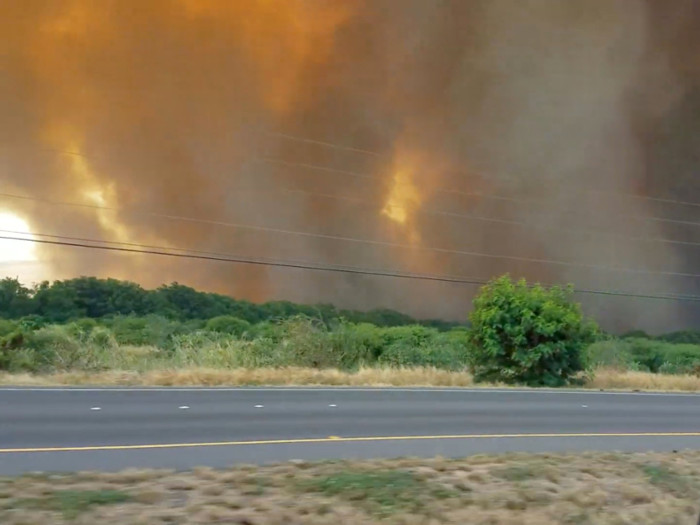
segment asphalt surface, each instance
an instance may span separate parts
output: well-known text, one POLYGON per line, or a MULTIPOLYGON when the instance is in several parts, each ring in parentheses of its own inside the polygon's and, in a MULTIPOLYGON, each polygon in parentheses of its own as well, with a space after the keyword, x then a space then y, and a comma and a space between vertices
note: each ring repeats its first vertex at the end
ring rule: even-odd
POLYGON ((440 455, 450 457, 506 451, 558 452, 582 450, 662 451, 700 447, 700 395, 629 394, 555 391, 386 389, 0 389, 0 476, 36 471, 114 470, 132 467, 189 468, 200 465, 222 467, 237 463, 263 463, 293 459, 360 458, 440 455))

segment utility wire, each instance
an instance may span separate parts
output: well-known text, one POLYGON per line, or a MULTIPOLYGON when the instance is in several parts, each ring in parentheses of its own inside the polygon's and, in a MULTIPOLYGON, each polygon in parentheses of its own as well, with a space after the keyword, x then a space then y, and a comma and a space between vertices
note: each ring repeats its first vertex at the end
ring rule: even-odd
MULTIPOLYGON (((636 195, 632 194, 586 188, 564 189, 569 193, 586 193, 604 195, 650 201, 683 206, 700 207, 700 203, 648 196, 636 195)), ((284 165, 291 167, 298 167, 367 179, 385 180, 383 178, 372 175, 311 164, 294 162, 264 156, 255 159, 262 162, 284 165)), ((315 144, 340 150, 344 150, 389 159, 391 155, 363 149, 349 147, 328 142, 280 133, 262 132, 267 135, 307 143, 315 144)), ((473 197, 477 197, 490 200, 498 200, 522 203, 526 202, 536 204, 542 201, 537 199, 524 199, 473 191, 468 191, 446 188, 434 188, 434 192, 473 197)), ((77 151, 48 147, 37 147, 37 149, 79 157, 91 160, 92 156, 77 151)), ((685 221, 655 217, 639 217, 630 215, 631 218, 696 226, 700 226, 700 222, 685 221)), ((467 172, 487 181, 493 182, 493 177, 486 176, 477 170, 467 172)), ((517 180, 510 176, 507 180, 517 180)))
POLYGON ((36 199, 53 205, 60 205, 127 213, 133 215, 151 217, 233 228, 246 230, 322 239, 365 244, 383 247, 440 253, 463 256, 478 257, 487 259, 504 260, 559 266, 576 267, 618 273, 626 273, 642 275, 660 275, 677 277, 700 278, 700 274, 663 271, 644 270, 574 262, 551 259, 544 259, 492 254, 427 246, 420 246, 369 239, 323 234, 251 225, 247 224, 233 223, 151 212, 130 211, 108 206, 63 202, 43 199, 36 199))
MULTIPOLYGON (((390 154, 376 152, 369 150, 354 148, 327 142, 282 133, 268 132, 263 132, 268 135, 294 141, 315 144, 340 150, 345 150, 353 152, 386 158, 391 158, 390 154)), ((696 207, 700 207, 700 203, 648 196, 629 194, 610 191, 584 188, 579 188, 568 191, 577 192, 613 195, 618 197, 622 197, 645 200, 670 204, 696 207)), ((476 175, 483 180, 492 181, 494 177, 486 175, 479 171, 469 171, 470 174, 476 175)), ((512 176, 506 180, 515 180, 512 176)), ((483 196, 487 198, 495 198, 492 196, 483 196)))
MULTIPOLYGON (((372 179, 385 182, 382 178, 375 176, 309 164, 292 162, 266 157, 260 157, 259 161, 284 165, 290 167, 298 167, 334 173, 367 179, 372 179)), ((449 193, 464 196, 474 196, 487 199, 496 200, 501 200, 516 203, 537 204, 543 202, 542 200, 532 199, 526 199, 493 195, 477 192, 469 192, 440 188, 433 190, 437 193, 449 193)), ((659 217, 646 217, 638 215, 624 214, 621 217, 635 220, 668 223, 689 226, 700 227, 700 222, 689 221, 659 217)), ((676 242, 686 244, 682 241, 671 241, 676 242)), ((630 199, 637 197, 629 195, 630 199)))
MULTIPOLYGON (((6 240, 28 242, 43 244, 130 253, 166 256, 178 258, 203 260, 256 265, 340 273, 387 277, 482 286, 488 284, 488 281, 463 277, 402 272, 389 270, 376 270, 359 267, 343 266, 331 266, 288 261, 222 255, 218 256, 190 253, 172 253, 173 248, 157 247, 140 249, 115 246, 101 246, 79 242, 69 242, 56 240, 34 239, 23 237, 12 237, 2 235, 0 240, 6 240)), ((586 289, 574 289, 574 293, 635 298, 700 302, 700 296, 692 295, 662 294, 641 294, 613 291, 586 289)), ((111 243, 118 244, 111 241, 92 240, 91 242, 111 243)), ((551 288, 556 285, 545 284, 544 287, 551 288)), ((178 247, 173 250, 188 251, 178 247)))
MULTIPOLYGON (((290 167, 297 167, 327 172, 360 178, 387 182, 383 178, 376 176, 349 171, 336 169, 310 164, 293 162, 267 157, 259 157, 258 161, 283 165, 290 167)), ((522 203, 534 205, 546 202, 541 199, 527 199, 488 194, 481 192, 473 192, 443 188, 434 188, 435 193, 443 193, 471 197, 477 197, 492 200, 498 200, 515 203, 522 203)), ((624 214, 620 216, 622 217, 635 220, 677 224, 689 226, 700 227, 700 222, 689 221, 652 216, 648 217, 638 215, 624 214)), ((631 198, 645 199, 647 197, 612 193, 613 195, 631 198)), ((700 206, 700 204, 688 203, 684 203, 680 201, 671 201, 667 200, 664 202, 674 202, 687 205, 700 206)), ((599 190, 584 190, 588 192, 597 192, 608 194, 599 190)), ((663 199, 653 199, 661 201, 663 199)))
MULTIPOLYGON (((386 179, 373 175, 312 164, 295 162, 264 156, 253 159, 253 161, 324 172, 386 183, 386 179)), ((432 191, 439 193, 455 195, 465 197, 476 197, 489 200, 498 200, 506 202, 531 204, 535 205, 544 201, 536 199, 525 199, 474 191, 467 191, 445 188, 436 188, 432 191)), ((660 217, 647 217, 629 214, 625 214, 620 217, 634 220, 655 222, 696 227, 700 227, 700 222, 690 221, 660 217)), ((579 190, 586 192, 610 194, 622 197, 653 200, 663 202, 700 207, 700 203, 692 203, 624 194, 605 192, 601 190, 579 190)), ((45 150, 90 159, 90 156, 75 151, 52 148, 39 148, 45 150)), ((650 240, 654 242, 668 242, 687 245, 700 245, 700 243, 693 243, 685 241, 679 241, 664 239, 648 239, 636 237, 640 240, 650 240)), ((430 212, 432 213, 445 214, 449 212, 430 212)), ((488 219, 492 222, 498 222, 498 219, 488 219)), ((352 148, 348 148, 352 151, 363 151, 352 148)), ((341 150, 347 148, 338 146, 341 150)), ((478 221, 487 219, 474 219, 478 221)), ((310 141, 319 143, 321 141, 310 141)), ((600 233, 591 231, 591 233, 600 233)))
MULTIPOLYGON (((626 235, 615 232, 603 232, 585 228, 564 228, 541 225, 520 221, 493 218, 470 214, 443 211, 426 208, 419 208, 413 212, 419 215, 432 215, 456 220, 491 223, 538 231, 607 237, 611 240, 618 239, 629 239, 638 241, 689 246, 700 246, 700 242, 684 241, 663 238, 626 235)), ((272 189, 236 189, 236 193, 265 194, 284 193, 301 195, 313 198, 321 198, 335 200, 374 209, 378 208, 377 203, 362 199, 331 194, 314 192, 292 188, 279 187, 272 189)), ((7 193, 0 193, 0 198, 8 198, 46 203, 46 204, 76 207, 96 207, 94 205, 54 201, 47 199, 7 193)), ((382 204, 382 208, 401 208, 401 206, 388 204, 382 204)), ((117 211, 121 213, 139 213, 116 208, 111 211, 117 211)))
MULTIPOLYGON (((384 183, 391 182, 379 176, 331 168, 305 163, 292 162, 270 157, 259 157, 257 160, 268 163, 284 165, 288 167, 299 167, 307 169, 329 172, 353 177, 379 181, 384 183)), ((518 199, 499 195, 488 194, 481 192, 466 191, 444 188, 434 188, 435 193, 443 193, 471 197, 477 197, 494 200, 499 200, 513 202, 522 202, 522 199, 518 199)))
MULTIPOLYGON (((15 238, 19 240, 30 239, 34 237, 42 237, 82 243, 97 243, 146 249, 157 250, 161 251, 164 250, 219 257, 239 257, 238 255, 225 253, 163 246, 159 246, 137 243, 132 243, 120 241, 111 241, 107 240, 39 233, 30 233, 18 231, 0 229, 0 233, 23 236, 15 238)), ((313 261, 299 260, 290 260, 263 257, 253 259, 273 263, 289 263, 305 265, 314 265, 313 261)), ((334 264, 333 268, 354 268, 353 266, 338 264, 334 264)), ((364 267, 363 270, 372 271, 382 271, 376 269, 364 267)))
POLYGON ((385 153, 381 153, 369 150, 355 148, 323 141, 300 137, 282 133, 270 132, 263 132, 265 135, 288 139, 293 141, 309 143, 340 150, 344 150, 369 155, 384 158, 390 158, 391 156, 385 153))

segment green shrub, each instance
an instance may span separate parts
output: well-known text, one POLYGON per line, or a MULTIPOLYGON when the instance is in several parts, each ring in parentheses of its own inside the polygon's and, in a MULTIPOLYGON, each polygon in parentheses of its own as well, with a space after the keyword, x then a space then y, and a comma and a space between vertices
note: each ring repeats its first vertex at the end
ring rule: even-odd
POLYGON ((379 359, 380 364, 391 367, 404 368, 430 367, 453 371, 461 371, 467 368, 468 362, 464 353, 452 346, 445 344, 425 345, 418 347, 408 345, 404 343, 398 343, 391 346, 383 353, 379 359))
POLYGON ((295 366, 317 368, 335 368, 340 367, 340 356, 331 349, 329 333, 324 324, 302 316, 290 318, 280 322, 279 329, 282 334, 282 339, 279 343, 284 351, 295 366))
POLYGON ((539 285, 529 287, 523 279, 514 284, 507 275, 485 285, 474 300, 474 309, 471 314, 473 353, 472 370, 477 381, 492 381, 540 386, 557 386, 564 385, 585 368, 583 350, 595 341, 598 331, 596 324, 583 316, 579 305, 571 300, 572 288, 564 289, 557 287, 546 289, 539 285))
POLYGON ((661 341, 646 339, 625 339, 626 346, 626 350, 641 370, 657 373, 666 361, 667 350, 670 345, 661 341))
POLYGON ((398 343, 413 346, 419 346, 428 343, 436 337, 440 333, 435 329, 426 327, 419 325, 404 326, 387 328, 381 330, 382 346, 385 348, 398 343))
POLYGON ((665 346, 664 351, 664 362, 658 370, 659 373, 674 374, 696 373, 700 367, 700 345, 690 344, 670 344, 665 346))
POLYGON ((331 351, 338 355, 339 367, 347 369, 374 364, 385 348, 382 333, 387 330, 368 323, 355 324, 342 321, 329 334, 329 340, 331 351))
POLYGON ((244 320, 231 316, 221 316, 210 319, 206 322, 205 329, 212 332, 232 335, 237 337, 241 337, 249 332, 251 327, 250 323, 244 320))
POLYGON ((81 337, 90 333, 94 329, 99 325, 96 320, 89 318, 82 318, 74 321, 66 325, 66 330, 67 328, 69 334, 75 337, 81 337))
POLYGON ((605 340, 595 342, 587 347, 584 353, 585 357, 584 360, 588 368, 594 369, 599 368, 610 368, 620 370, 640 370, 641 368, 632 355, 628 341, 614 338, 610 338, 605 340))
POLYGON ((695 373, 700 365, 700 345, 682 344, 673 344, 658 340, 633 338, 621 339, 610 338, 610 339, 592 344, 586 351, 587 359, 593 368, 604 367, 669 374, 695 373))
POLYGON ((20 327, 26 330, 36 330, 42 328, 48 324, 45 318, 37 315, 30 315, 20 318, 19 323, 20 327))
POLYGON ((661 335, 662 336, 657 337, 658 340, 663 341, 670 343, 677 344, 691 344, 700 345, 700 331, 690 330, 686 330, 684 331, 679 331, 661 335))
POLYGON ((380 364, 392 367, 431 367, 453 371, 465 370, 468 366, 472 355, 468 332, 462 331, 434 333, 431 338, 417 341, 409 338, 397 340, 384 349, 378 360, 380 364))
POLYGON ((258 338, 262 338, 279 341, 282 337, 282 333, 279 329, 279 323, 268 321, 264 321, 259 323, 251 325, 251 327, 248 333, 250 339, 258 338))
POLYGON ((116 350, 118 344, 112 331, 105 327, 97 326, 88 333, 83 336, 81 342, 84 342, 85 345, 94 349, 98 349, 104 351, 109 351, 116 350))
POLYGON ((5 371, 17 371, 22 368, 18 362, 19 353, 24 344, 25 339, 25 335, 21 330, 17 329, 14 331, 1 336, 0 337, 0 370, 5 371))
POLYGON ((79 367, 81 354, 81 344, 78 338, 72 336, 66 326, 56 325, 49 325, 31 333, 25 342, 25 347, 33 351, 37 369, 52 368, 58 368, 67 370, 79 367))
POLYGON ((18 328, 18 324, 13 321, 2 319, 0 319, 0 338, 4 337, 15 332, 18 328))
POLYGON ((111 329, 116 339, 119 344, 135 346, 154 346, 161 349, 173 350, 173 336, 193 333, 195 325, 175 321, 156 315, 151 315, 144 317, 116 317, 104 321, 104 325, 111 329))

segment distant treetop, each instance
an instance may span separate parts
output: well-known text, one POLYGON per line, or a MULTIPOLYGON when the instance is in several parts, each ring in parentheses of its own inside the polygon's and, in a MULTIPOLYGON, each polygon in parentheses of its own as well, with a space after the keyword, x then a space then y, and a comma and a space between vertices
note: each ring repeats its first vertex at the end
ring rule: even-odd
POLYGON ((386 309, 378 309, 367 311, 343 310, 329 304, 306 305, 283 301, 274 301, 258 304, 215 293, 201 292, 178 283, 164 285, 152 290, 148 290, 133 282, 91 277, 80 277, 73 279, 51 282, 45 281, 30 288, 23 285, 17 279, 7 278, 0 280, 0 318, 15 319, 31 316, 53 323, 62 323, 76 319, 131 315, 140 316, 155 314, 176 320, 211 319, 222 316, 233 316, 252 324, 273 319, 282 319, 300 315, 315 317, 327 323, 342 318, 355 323, 366 322, 381 326, 400 326, 414 324, 421 324, 445 331, 461 324, 438 320, 418 320, 397 311, 386 309))

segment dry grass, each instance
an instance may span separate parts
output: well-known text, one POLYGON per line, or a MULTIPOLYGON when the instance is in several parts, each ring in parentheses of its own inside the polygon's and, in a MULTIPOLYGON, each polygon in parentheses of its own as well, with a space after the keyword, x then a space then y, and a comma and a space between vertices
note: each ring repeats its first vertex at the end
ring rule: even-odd
POLYGON ((587 381, 586 387, 610 390, 631 390, 700 392, 700 377, 693 375, 675 375, 657 374, 646 372, 622 371, 607 369, 596 370, 595 376, 587 381))
POLYGON ((700 511, 700 451, 671 454, 635 454, 527 455, 479 456, 461 460, 400 460, 365 462, 335 462, 283 464, 265 467, 241 467, 225 470, 200 469, 184 473, 133 470, 118 473, 30 476, 0 480, 0 523, 13 525, 77 523, 111 525, 176 523, 180 525, 218 523, 259 525, 308 524, 350 525, 384 523, 396 524, 551 525, 672 525, 695 522, 700 511))
POLYGON ((222 369, 184 368, 148 371, 143 373, 111 371, 100 373, 70 372, 39 376, 24 374, 0 374, 0 384, 11 385, 140 385, 167 386, 250 386, 254 385, 267 386, 417 386, 467 387, 475 386, 470 374, 454 372, 430 368, 393 369, 389 368, 363 368, 355 372, 346 372, 332 369, 290 368, 222 369))
MULTIPOLYGON (((504 385, 475 385, 472 376, 465 372, 454 372, 430 368, 363 368, 354 373, 330 369, 323 370, 308 368, 209 369, 208 368, 185 368, 154 370, 145 372, 111 371, 97 373, 79 372, 67 372, 48 375, 0 374, 0 385, 27 386, 101 385, 122 386, 385 386, 408 387, 473 387, 478 386, 491 387, 504 385)), ((584 383, 583 388, 611 390, 634 390, 680 392, 700 392, 700 377, 688 375, 669 375, 601 369, 584 383)))

